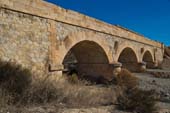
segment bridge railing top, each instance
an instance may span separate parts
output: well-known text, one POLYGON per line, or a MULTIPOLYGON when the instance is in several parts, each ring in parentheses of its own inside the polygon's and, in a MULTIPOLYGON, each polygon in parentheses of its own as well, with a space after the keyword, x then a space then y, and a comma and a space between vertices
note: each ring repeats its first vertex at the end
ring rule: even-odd
POLYGON ((100 32, 101 32, 112 35, 117 36, 136 41, 153 46, 161 48, 162 46, 162 44, 158 42, 154 41, 151 40, 144 37, 129 30, 113 25, 106 23, 96 19, 90 17, 79 13, 74 11, 68 10, 55 5, 42 0, 0 0, 0 7, 12 10, 29 14, 49 19, 66 23, 82 27, 100 32))

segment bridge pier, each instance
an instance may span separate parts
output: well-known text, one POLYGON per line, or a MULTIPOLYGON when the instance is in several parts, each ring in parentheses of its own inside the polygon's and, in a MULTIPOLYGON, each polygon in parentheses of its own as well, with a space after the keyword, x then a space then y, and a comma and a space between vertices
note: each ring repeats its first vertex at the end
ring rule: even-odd
POLYGON ((48 65, 48 72, 57 74, 58 75, 62 75, 62 73, 64 70, 64 66, 61 64, 52 64, 52 63, 48 65))
POLYGON ((113 75, 118 75, 121 71, 122 68, 122 64, 118 62, 116 63, 110 63, 110 64, 113 69, 113 75))
POLYGON ((158 68, 159 66, 159 64, 156 60, 154 63, 154 68, 158 68))
POLYGON ((141 62, 139 63, 140 67, 140 72, 143 72, 147 70, 145 69, 153 69, 158 68, 159 65, 157 61, 151 62, 152 63, 148 62, 142 61, 144 62, 141 62))
POLYGON ((145 72, 146 70, 146 62, 142 61, 144 62, 139 62, 139 72, 145 72))
MULTIPOLYGON (((122 68, 126 68, 127 67, 123 67, 122 63, 116 62, 118 63, 113 63, 109 64, 112 66, 113 71, 113 75, 116 75, 120 73, 122 68)), ((146 70, 146 62, 140 62, 138 63, 137 63, 136 67, 134 67, 133 71, 128 69, 129 71, 136 72, 145 72, 146 70)))

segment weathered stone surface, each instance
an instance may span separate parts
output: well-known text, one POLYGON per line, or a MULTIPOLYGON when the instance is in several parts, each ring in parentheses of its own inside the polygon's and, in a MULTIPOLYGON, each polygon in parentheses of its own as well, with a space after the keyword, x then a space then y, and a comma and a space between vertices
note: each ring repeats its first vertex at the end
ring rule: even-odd
POLYGON ((0 53, 0 58, 3 60, 7 61, 12 60, 17 62, 29 68, 34 69, 37 71, 41 71, 44 70, 44 64, 47 62, 48 58, 48 50, 50 43, 48 38, 47 23, 48 25, 47 20, 29 15, 21 13, 19 13, 7 10, 1 9, 0 12, 1 14, 0 19, 0 46, 1 50, 0 53))
POLYGON ((160 47, 161 47, 161 44, 150 40, 143 37, 126 29, 116 26, 110 25, 98 20, 81 14, 76 12, 65 9, 62 8, 46 2, 42 0, 33 0, 35 1, 29 0, 31 1, 23 0, 0 0, 0 6, 3 7, 16 10, 16 11, 20 11, 22 12, 31 14, 41 16, 45 18, 48 18, 67 23, 80 26, 83 27, 93 29, 98 31, 103 32, 110 34, 119 36, 138 41, 149 44, 154 44, 160 47))
POLYGON ((0 0, 0 58, 7 61, 12 60, 17 62, 35 71, 40 72, 46 72, 50 65, 52 70, 57 70, 62 67, 61 65, 63 64, 68 52, 71 51, 76 57, 80 65, 84 65, 81 70, 82 72, 89 71, 90 73, 94 71, 100 72, 96 74, 102 75, 106 74, 108 79, 112 71, 109 66, 110 63, 117 63, 119 60, 125 66, 129 67, 131 69, 138 69, 138 63, 144 60, 153 63, 157 62, 158 64, 162 62, 163 58, 164 49, 164 45, 160 43, 150 40, 132 31, 126 29, 119 26, 110 25, 90 17, 68 10, 64 9, 41 0, 0 0), (121 57, 126 57, 127 61, 120 60, 120 57, 122 55, 122 51, 128 48, 135 54, 133 56, 129 53, 121 57), (150 55, 145 55, 146 51, 150 55), (132 63, 128 61, 131 61, 135 58, 132 63))

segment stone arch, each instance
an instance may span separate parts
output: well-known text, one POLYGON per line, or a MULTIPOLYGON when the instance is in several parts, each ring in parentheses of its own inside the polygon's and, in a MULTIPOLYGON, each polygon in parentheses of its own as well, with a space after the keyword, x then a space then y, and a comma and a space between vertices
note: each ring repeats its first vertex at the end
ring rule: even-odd
POLYGON ((78 74, 81 76, 86 76, 87 79, 90 75, 92 79, 93 78, 102 78, 110 79, 112 75, 112 70, 110 65, 109 64, 112 60, 112 56, 108 46, 107 42, 97 35, 93 32, 79 32, 77 33, 73 33, 65 38, 62 43, 62 48, 59 53, 63 53, 62 54, 60 58, 64 67, 68 63, 68 59, 72 58, 73 59, 74 59, 72 63, 76 62, 77 66, 78 74))
POLYGON ((132 50, 135 54, 137 58, 137 62, 140 62, 140 58, 139 55, 140 57, 138 50, 139 49, 134 49, 137 47, 133 45, 128 43, 129 42, 125 42, 121 44, 120 44, 117 50, 117 52, 114 56, 114 61, 117 62, 118 62, 119 57, 122 51, 127 48, 131 48, 132 50))
POLYGON ((112 56, 111 52, 112 53, 108 45, 109 45, 102 37, 98 36, 95 32, 89 32, 91 31, 87 32, 76 32, 72 33, 69 35, 62 41, 62 45, 60 47, 58 51, 57 49, 58 53, 62 53, 59 55, 60 59, 61 63, 60 61, 61 64, 64 59, 64 57, 71 48, 80 42, 85 41, 89 41, 94 42, 101 46, 101 47, 104 51, 105 52, 107 57, 108 57, 109 62, 112 62, 113 60, 112 56))
POLYGON ((81 41, 74 45, 68 52, 63 61, 66 62, 67 62, 65 58, 68 56, 71 56, 73 59, 76 58, 74 61, 77 60, 81 63, 84 63, 82 64, 89 62, 87 63, 101 64, 105 64, 107 63, 108 65, 109 61, 108 58, 104 50, 100 45, 93 41, 83 40, 85 41, 81 41))
POLYGON ((118 58, 118 62, 122 63, 122 67, 127 69, 131 71, 138 71, 138 64, 139 66, 138 61, 137 55, 133 49, 129 47, 127 47, 123 49, 120 53, 118 58))
POLYGON ((142 61, 146 62, 146 68, 154 68, 154 58, 149 50, 146 50, 143 55, 142 61))

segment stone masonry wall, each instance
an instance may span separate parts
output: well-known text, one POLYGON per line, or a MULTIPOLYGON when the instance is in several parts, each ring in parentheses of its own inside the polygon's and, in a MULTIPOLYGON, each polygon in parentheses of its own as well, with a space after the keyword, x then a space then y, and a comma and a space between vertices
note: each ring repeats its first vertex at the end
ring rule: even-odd
MULTIPOLYGON (((107 34, 94 31, 98 36, 104 40, 106 40, 109 47, 113 55, 113 61, 117 62, 120 54, 122 48, 125 47, 131 47, 137 55, 138 59, 138 62, 141 62, 143 57, 144 52, 148 50, 150 50, 151 53, 155 53, 154 52, 156 48, 156 50, 155 54, 156 58, 155 60, 157 60, 161 62, 163 59, 163 53, 162 49, 158 47, 154 47, 150 45, 148 45, 138 42, 121 38, 119 36, 115 36, 107 34), (141 49, 139 48, 144 48, 144 50, 141 54, 141 49), (115 44, 117 43, 117 48, 115 48, 115 44)), ((85 31, 83 32, 89 32, 92 30, 84 28, 77 26, 75 26, 60 22, 56 22, 57 34, 56 39, 60 41, 60 42, 64 41, 67 37, 68 36, 73 33, 85 31)), ((60 46, 61 43, 57 45, 60 46)), ((154 54, 152 54, 153 56, 154 58, 154 54)), ((126 35, 125 32, 124 34, 126 35)), ((93 38, 92 36, 91 38, 93 38)))
POLYGON ((49 54, 48 52, 50 43, 48 37, 49 33, 47 28, 48 24, 46 19, 43 19, 38 17, 25 14, 11 11, 4 9, 0 9, 0 58, 5 61, 15 61, 20 64, 21 64, 25 67, 32 69, 33 71, 40 72, 45 71, 45 64, 46 64, 48 60, 49 54))

